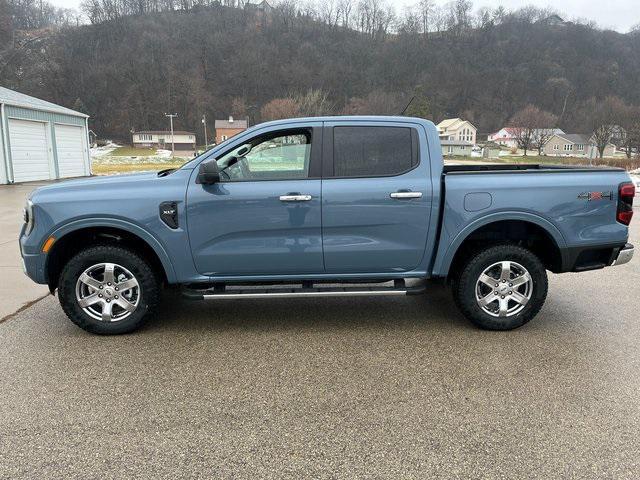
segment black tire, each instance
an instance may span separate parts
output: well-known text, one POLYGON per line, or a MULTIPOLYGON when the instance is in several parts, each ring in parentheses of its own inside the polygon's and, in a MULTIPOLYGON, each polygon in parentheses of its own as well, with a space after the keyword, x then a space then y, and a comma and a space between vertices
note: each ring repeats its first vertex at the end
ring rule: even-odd
MULTIPOLYGON (((515 245, 499 245, 480 250, 476 255, 470 256, 461 268, 459 278, 454 282, 452 287, 454 299, 458 307, 465 316, 478 327, 491 330, 510 330, 520 327, 535 317, 543 306, 547 295, 548 281, 545 267, 537 256, 529 250, 515 245), (525 268, 530 274, 532 281, 531 297, 522 310, 510 316, 502 317, 496 317, 486 312, 478 303, 476 289, 476 283, 485 270, 496 263, 506 261, 515 262, 525 268)), ((518 308, 512 301, 509 305, 518 308)))
POLYGON ((82 250, 70 259, 63 269, 59 278, 58 287, 58 296, 62 308, 71 321, 84 330, 95 334, 108 335, 128 333, 140 328, 157 306, 160 300, 161 282, 147 261, 140 256, 134 251, 123 247, 112 245, 99 245, 82 250), (94 318, 85 312, 76 299, 76 285, 79 278, 86 269, 101 263, 113 263, 123 267, 133 274, 139 285, 139 298, 137 307, 128 317, 108 323, 94 318))

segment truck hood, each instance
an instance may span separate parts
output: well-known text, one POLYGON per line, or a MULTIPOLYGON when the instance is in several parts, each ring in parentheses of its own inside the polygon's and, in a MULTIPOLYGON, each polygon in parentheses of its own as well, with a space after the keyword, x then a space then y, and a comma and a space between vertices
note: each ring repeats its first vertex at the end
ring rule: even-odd
POLYGON ((31 195, 31 199, 36 201, 40 198, 61 193, 69 193, 83 191, 87 191, 96 192, 100 190, 114 189, 125 186, 130 188, 155 181, 159 179, 157 172, 139 173, 108 176, 96 176, 70 180, 65 180, 37 188, 31 195))

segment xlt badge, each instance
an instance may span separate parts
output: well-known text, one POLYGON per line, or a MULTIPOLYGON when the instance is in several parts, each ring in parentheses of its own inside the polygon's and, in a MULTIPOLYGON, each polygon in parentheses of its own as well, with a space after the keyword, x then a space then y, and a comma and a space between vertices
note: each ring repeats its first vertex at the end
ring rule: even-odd
POLYGON ((159 207, 159 211, 160 217, 164 223, 168 226, 173 229, 179 228, 177 206, 177 202, 174 201, 162 202, 159 207))

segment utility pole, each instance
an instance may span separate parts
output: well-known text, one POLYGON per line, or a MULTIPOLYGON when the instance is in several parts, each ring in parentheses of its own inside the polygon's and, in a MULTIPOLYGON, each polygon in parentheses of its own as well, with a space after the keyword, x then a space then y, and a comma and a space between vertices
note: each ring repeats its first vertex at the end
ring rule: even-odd
POLYGON ((165 117, 168 117, 170 120, 171 137, 172 149, 172 155, 175 153, 174 138, 173 122, 173 118, 178 116, 177 113, 173 114, 169 114, 165 113, 165 117))
POLYGON ((205 146, 205 150, 206 150, 208 145, 207 134, 207 133, 206 114, 203 114, 202 118, 202 122, 204 126, 204 132, 205 146))

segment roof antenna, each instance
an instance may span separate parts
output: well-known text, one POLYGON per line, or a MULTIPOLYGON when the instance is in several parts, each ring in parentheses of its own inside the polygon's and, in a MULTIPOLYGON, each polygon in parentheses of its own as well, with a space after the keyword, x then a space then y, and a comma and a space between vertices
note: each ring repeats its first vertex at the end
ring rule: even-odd
POLYGON ((404 115, 404 114, 415 98, 415 95, 411 97, 411 98, 407 104, 404 108, 399 115, 404 115))

